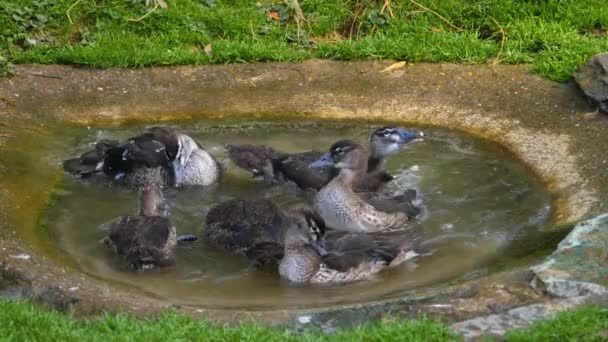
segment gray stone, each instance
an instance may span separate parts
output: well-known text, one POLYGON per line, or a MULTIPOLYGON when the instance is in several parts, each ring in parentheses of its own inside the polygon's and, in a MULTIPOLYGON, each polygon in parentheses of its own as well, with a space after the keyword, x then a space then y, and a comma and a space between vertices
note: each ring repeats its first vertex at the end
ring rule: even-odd
POLYGON ((574 74, 574 78, 580 88, 591 101, 598 106, 601 111, 608 113, 608 53, 602 53, 594 56, 574 74))
POLYGON ((549 319, 558 312, 571 309, 590 302, 591 297, 587 296, 579 296, 565 299, 520 307, 509 310, 503 313, 476 318, 456 323, 452 325, 453 330, 462 336, 466 341, 473 340, 477 340, 483 337, 491 336, 498 337, 503 337, 508 330, 525 328, 535 321, 543 319, 549 319))
POLYGON ((601 295, 608 292, 604 286, 608 285, 608 214, 604 214, 588 220, 581 222, 575 226, 568 236, 559 244, 557 248, 542 264, 532 267, 535 277, 531 284, 538 288, 542 288, 553 296, 565 298, 590 294, 601 295))

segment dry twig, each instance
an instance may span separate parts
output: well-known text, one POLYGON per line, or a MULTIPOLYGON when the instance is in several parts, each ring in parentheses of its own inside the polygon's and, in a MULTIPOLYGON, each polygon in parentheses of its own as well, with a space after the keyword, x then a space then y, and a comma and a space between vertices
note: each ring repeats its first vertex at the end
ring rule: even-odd
POLYGON ((303 22, 307 24, 308 26, 309 22, 305 17, 304 18, 303 12, 299 4, 298 0, 289 0, 288 2, 288 6, 294 10, 295 14, 295 19, 297 27, 297 37, 300 38, 301 34, 301 23, 303 22))
POLYGON ((152 9, 151 9, 146 13, 142 16, 138 18, 134 19, 135 18, 128 18, 125 20, 133 22, 138 22, 144 19, 156 11, 159 6, 159 5, 158 1, 154 1, 154 5, 152 9))
POLYGON ((391 6, 391 1, 393 0, 384 0, 384 3, 382 7, 380 13, 382 14, 386 9, 391 17, 395 17, 394 16, 391 6))
POLYGON ((425 11, 430 13, 436 16, 437 17, 452 28, 457 31, 463 31, 463 29, 453 24, 447 19, 431 9, 419 3, 414 0, 409 1, 419 7, 425 11))
POLYGON ((70 23, 70 24, 74 24, 74 23, 70 15, 71 10, 81 2, 83 0, 77 0, 66 10, 66 14, 68 19, 70 23))
POLYGON ((489 18, 499 27, 499 32, 501 33, 501 37, 500 48, 498 53, 493 59, 491 64, 492 66, 496 65, 500 63, 500 57, 502 53, 504 48, 504 44, 506 40, 506 32, 500 23, 494 18, 490 16, 489 18))
POLYGON ((33 76, 43 77, 47 78, 62 79, 64 78, 61 76, 53 75, 49 75, 38 73, 34 73, 30 72, 29 74, 33 76))

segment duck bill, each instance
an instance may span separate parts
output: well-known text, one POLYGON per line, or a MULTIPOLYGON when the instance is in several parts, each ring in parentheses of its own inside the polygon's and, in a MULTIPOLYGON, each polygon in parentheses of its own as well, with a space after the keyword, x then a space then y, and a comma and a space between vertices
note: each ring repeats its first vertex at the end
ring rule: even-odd
POLYGON ((333 166, 334 164, 333 160, 330 154, 324 154, 318 159, 310 164, 309 165, 310 168, 318 168, 330 166, 333 166))
POLYGON ((402 146, 408 144, 412 142, 422 141, 425 134, 421 131, 407 130, 399 130, 399 145, 402 146))

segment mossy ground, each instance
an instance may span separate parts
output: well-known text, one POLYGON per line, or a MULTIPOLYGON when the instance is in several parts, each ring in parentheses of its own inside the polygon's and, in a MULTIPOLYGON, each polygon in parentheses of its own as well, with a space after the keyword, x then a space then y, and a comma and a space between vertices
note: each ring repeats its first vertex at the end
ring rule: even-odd
POLYGON ((472 1, 466 0, 392 0, 390 7, 383 10, 384 0, 299 0, 303 18, 299 21, 293 0, 259 1, 225 0, 8 0, 0 2, 0 69, 7 71, 11 63, 58 63, 81 64, 97 67, 191 64, 216 64, 238 62, 279 61, 298 61, 309 58, 324 58, 344 60, 367 59, 394 59, 416 62, 501 63, 531 63, 541 75, 559 81, 567 80, 575 68, 594 54, 608 50, 608 15, 605 0, 549 0, 543 1, 497 0, 472 1))

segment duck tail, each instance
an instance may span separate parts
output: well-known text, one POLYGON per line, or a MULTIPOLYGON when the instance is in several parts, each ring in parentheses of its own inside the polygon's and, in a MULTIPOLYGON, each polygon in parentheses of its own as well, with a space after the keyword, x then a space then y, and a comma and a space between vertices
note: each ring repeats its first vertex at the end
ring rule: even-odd
POLYGON ((99 172, 99 168, 97 163, 93 164, 88 164, 83 162, 81 158, 72 158, 74 159, 63 160, 63 167, 65 171, 73 175, 81 177, 87 177, 99 172))
POLYGON ((251 172, 253 176, 258 176, 265 175, 269 166, 271 169, 275 159, 281 158, 282 154, 267 146, 261 145, 248 145, 226 144, 226 149, 230 160, 239 167, 251 172))
POLYGON ((63 161, 63 167, 65 171, 74 175, 82 177, 86 177, 102 171, 103 162, 107 151, 111 149, 119 146, 119 142, 115 140, 111 140, 103 139, 96 143, 95 149, 82 154, 81 157, 69 159, 63 161))

